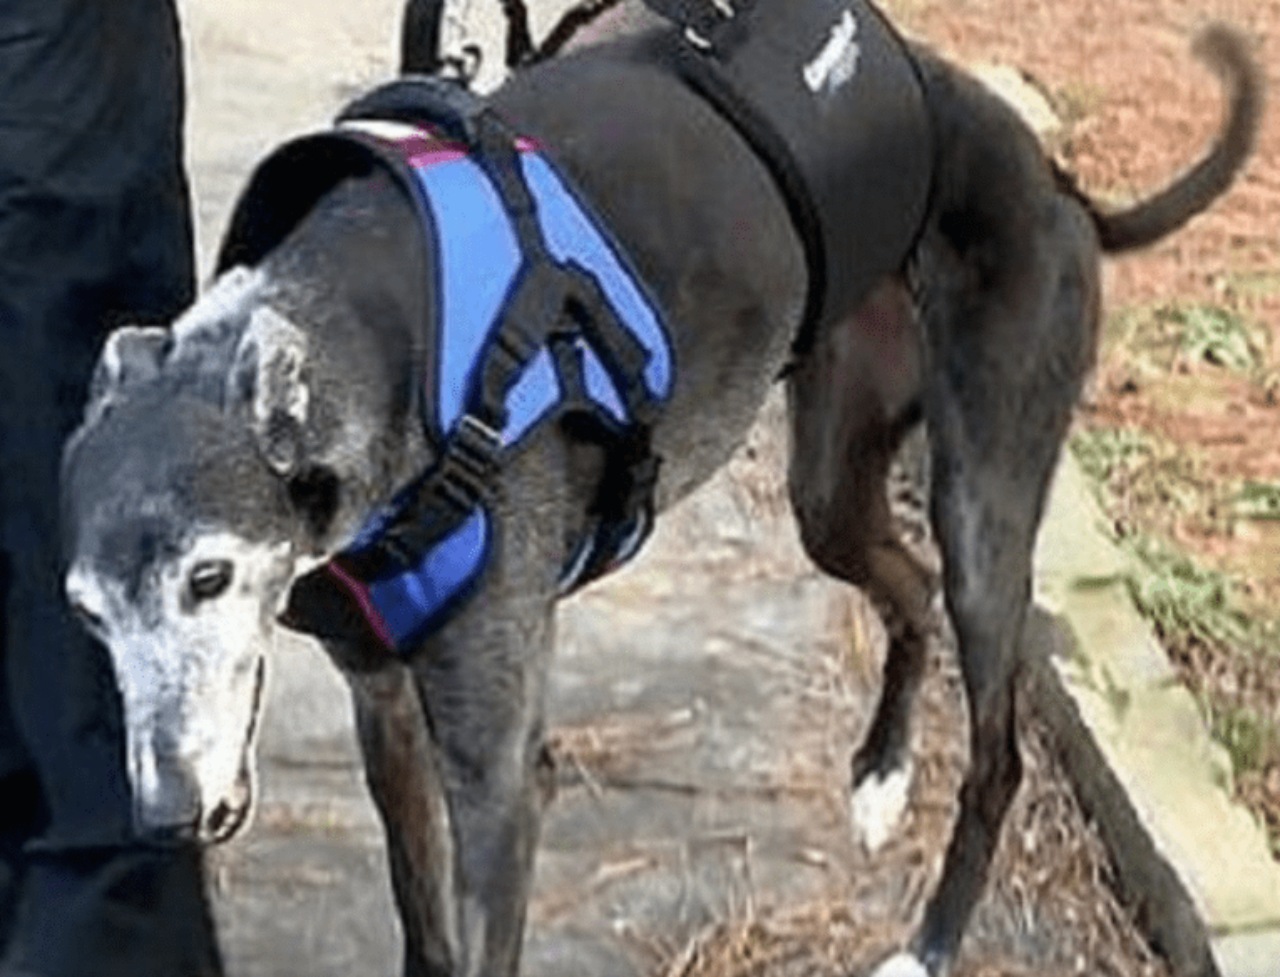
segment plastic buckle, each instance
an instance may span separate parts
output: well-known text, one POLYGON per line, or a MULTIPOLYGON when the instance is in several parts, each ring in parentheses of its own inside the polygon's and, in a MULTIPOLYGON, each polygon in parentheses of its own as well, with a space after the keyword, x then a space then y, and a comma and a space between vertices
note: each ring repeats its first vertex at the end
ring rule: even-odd
POLYGON ((459 512, 469 512, 487 496, 493 476, 498 466, 498 457, 502 444, 501 432, 469 413, 461 416, 446 447, 435 478, 437 494, 459 512))

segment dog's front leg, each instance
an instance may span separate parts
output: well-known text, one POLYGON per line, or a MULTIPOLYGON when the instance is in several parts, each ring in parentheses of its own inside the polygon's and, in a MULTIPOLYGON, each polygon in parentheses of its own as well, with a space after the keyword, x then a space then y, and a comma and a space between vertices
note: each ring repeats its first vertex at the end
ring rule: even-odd
POLYGON ((414 667, 439 759, 451 827, 453 893, 459 943, 453 971, 459 977, 513 977, 517 972, 543 797, 539 773, 543 735, 544 678, 552 643, 552 602, 549 595, 542 602, 525 596, 505 599, 486 593, 419 658, 414 667))
POLYGON ((366 780, 386 831, 391 878, 405 936, 403 977, 450 977, 458 951, 457 925, 452 889, 452 846, 438 755, 431 741, 417 690, 408 668, 395 664, 376 672, 344 672, 352 693, 360 743, 364 758, 366 780))

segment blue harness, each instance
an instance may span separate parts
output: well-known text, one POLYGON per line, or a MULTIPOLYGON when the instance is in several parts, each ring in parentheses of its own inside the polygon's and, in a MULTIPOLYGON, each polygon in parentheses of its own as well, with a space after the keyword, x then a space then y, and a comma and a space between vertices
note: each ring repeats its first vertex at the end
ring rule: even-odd
POLYGON ((417 204, 434 267, 435 310, 420 404, 424 428, 437 453, 437 462, 366 523, 348 548, 294 584, 284 622, 322 637, 369 639, 400 655, 411 653, 476 593, 492 560, 498 530, 489 505, 497 470, 544 424, 553 419, 607 448, 606 473, 590 515, 590 528, 561 571, 560 588, 564 594, 621 565, 638 551, 651 529, 658 460, 649 449, 649 430, 674 381, 672 350, 660 315, 619 249, 540 148, 530 140, 516 137, 471 95, 437 78, 395 82, 348 108, 335 131, 288 145, 260 169, 235 214, 220 264, 227 266, 260 256, 299 215, 300 202, 264 214, 245 202, 271 200, 286 170, 318 148, 325 158, 368 154, 400 175, 417 204))

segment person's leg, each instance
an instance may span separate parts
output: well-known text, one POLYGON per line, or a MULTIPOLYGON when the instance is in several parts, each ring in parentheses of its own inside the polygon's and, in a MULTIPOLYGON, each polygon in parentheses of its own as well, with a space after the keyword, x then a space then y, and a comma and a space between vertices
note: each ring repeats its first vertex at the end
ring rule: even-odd
MULTIPOLYGON (((43 829, 46 819, 40 788, 28 755, 19 738, 12 712, 3 655, 7 644, 7 614, 0 610, 0 798, 4 798, 0 805, 0 949, 6 945, 12 928, 19 893, 25 878, 25 859, 22 854, 23 846, 43 829)), ((0 608, 7 607, 12 576, 8 554, 0 550, 0 608)))
MULTIPOLYGON (((49 818, 40 836, 28 842, 16 866, 22 877, 21 900, 0 973, 79 977, 90 959, 97 975, 206 975, 219 973, 213 929, 204 898, 198 851, 193 847, 158 847, 133 840, 130 797, 124 772, 119 707, 107 655, 70 620, 58 591, 60 570, 56 556, 56 419, 63 411, 54 394, 40 399, 29 383, 25 424, 6 427, 0 465, 6 470, 2 535, 12 573, 5 609, 9 693, 16 724, 32 758, 49 818)), ((40 371, 53 389, 74 389, 64 373, 54 368, 40 371)), ((24 780, 29 796, 33 781, 24 780)))
POLYGON ((89 963, 96 975, 202 976, 221 972, 196 849, 143 844, 132 837, 131 801, 124 769, 119 704, 106 654, 71 620, 62 599, 56 479, 62 442, 79 419, 91 367, 108 327, 127 320, 164 321, 190 300, 193 289, 189 204, 181 164, 181 71, 176 19, 171 0, 13 0, 0 27, 0 344, 0 652, 4 673, 0 689, 0 926, 21 893, 8 936, 0 929, 0 974, 80 977, 89 963))

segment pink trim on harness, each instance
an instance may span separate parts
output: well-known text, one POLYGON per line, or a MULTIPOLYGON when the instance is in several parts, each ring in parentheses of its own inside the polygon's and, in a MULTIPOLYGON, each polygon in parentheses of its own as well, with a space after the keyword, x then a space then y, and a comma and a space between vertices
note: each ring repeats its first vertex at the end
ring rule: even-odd
MULTIPOLYGON (((470 155, 465 145, 424 129, 414 133, 395 138, 378 137, 384 142, 396 147, 413 168, 423 168, 464 159, 470 155)), ((542 152, 542 148, 538 141, 530 137, 520 136, 515 139, 515 148, 522 153, 542 152)))
POLYGON ((361 611, 378 638, 388 650, 395 650, 396 643, 385 621, 364 584, 341 568, 336 561, 330 560, 323 568, 340 583, 350 594, 360 607, 361 611))

